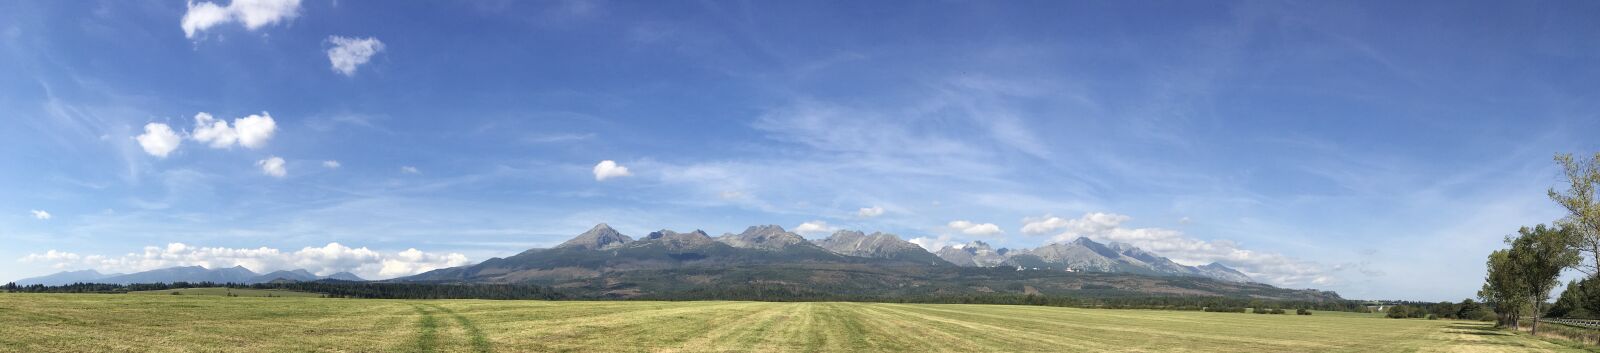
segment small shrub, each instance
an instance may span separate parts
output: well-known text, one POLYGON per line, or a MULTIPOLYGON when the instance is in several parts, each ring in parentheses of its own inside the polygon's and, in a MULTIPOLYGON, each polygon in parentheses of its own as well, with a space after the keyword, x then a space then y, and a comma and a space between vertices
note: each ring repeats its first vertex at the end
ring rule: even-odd
POLYGON ((1428 314, 1426 317, 1427 320, 1438 320, 1439 318, 1434 314, 1428 314))
POLYGON ((1306 309, 1300 308, 1302 309, 1296 309, 1296 315, 1312 315, 1310 311, 1306 309))
POLYGON ((1281 309, 1271 309, 1270 313, 1273 314, 1285 314, 1285 310, 1281 309))
POLYGON ((182 295, 182 293, 178 291, 174 291, 169 293, 171 294, 169 295, 182 295))

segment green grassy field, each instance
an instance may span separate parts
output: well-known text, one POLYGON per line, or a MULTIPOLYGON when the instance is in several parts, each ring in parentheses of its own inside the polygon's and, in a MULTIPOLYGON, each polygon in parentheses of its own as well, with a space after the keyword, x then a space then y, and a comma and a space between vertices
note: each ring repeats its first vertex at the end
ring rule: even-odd
POLYGON ((279 290, 239 289, 222 288, 192 288, 161 290, 131 292, 128 294, 139 295, 171 295, 175 292, 181 295, 222 296, 226 296, 230 294, 240 297, 301 297, 320 298, 322 294, 279 290))
POLYGON ((959 351, 1084 352, 1119 351, 1168 352, 1544 352, 1578 351, 1560 345, 1494 330, 1478 322, 1385 319, 1350 315, 1273 315, 981 305, 928 305, 857 303, 671 302, 573 302, 445 300, 378 300, 177 295, 0 294, 0 352, 643 352, 790 351, 831 352, 854 351, 911 352, 959 351))

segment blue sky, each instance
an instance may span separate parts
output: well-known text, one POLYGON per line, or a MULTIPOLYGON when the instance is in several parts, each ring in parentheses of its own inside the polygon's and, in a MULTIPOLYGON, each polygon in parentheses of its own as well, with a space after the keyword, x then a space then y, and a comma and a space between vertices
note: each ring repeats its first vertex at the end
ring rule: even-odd
POLYGON ((1335 290, 1351 298, 1458 300, 1476 293, 1487 254, 1519 226, 1553 221, 1563 214, 1544 194, 1559 181, 1552 155, 1600 151, 1600 27, 1598 3, 1384 2, 693 2, 679 1, 432 2, 224 1, 208 2, 29 1, 0 3, 0 242, 0 278, 20 278, 74 268, 121 272, 175 265, 244 265, 258 271, 304 267, 325 274, 344 269, 380 279, 553 245, 603 221, 633 236, 663 228, 724 233, 770 222, 818 239, 834 228, 892 232, 930 247, 980 240, 1000 246, 1029 247, 1078 236, 1128 242, 1192 265, 1218 260, 1275 285, 1335 290), (141 140, 153 123, 172 131, 141 140))

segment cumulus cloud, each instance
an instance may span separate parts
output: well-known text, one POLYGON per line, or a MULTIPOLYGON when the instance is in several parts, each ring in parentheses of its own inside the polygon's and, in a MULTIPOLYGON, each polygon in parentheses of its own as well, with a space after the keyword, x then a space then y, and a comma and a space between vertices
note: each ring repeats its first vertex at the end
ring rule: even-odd
POLYGON ((235 144, 238 140, 238 135, 236 131, 232 129, 227 121, 215 119, 211 114, 204 112, 200 112, 195 115, 196 126, 191 134, 191 138, 199 142, 204 143, 213 148, 228 148, 235 144))
POLYGON ((908 241, 922 247, 930 252, 937 251, 947 246, 955 246, 959 248, 960 244, 954 242, 951 236, 947 235, 942 235, 934 238, 924 237, 918 237, 910 239, 908 241))
POLYGON ((30 212, 33 217, 39 220, 48 220, 52 218, 52 216, 49 212, 42 210, 31 210, 30 212))
POLYGON ((419 169, 413 166, 401 166, 400 171, 404 174, 419 174, 421 173, 419 169))
POLYGON ((990 223, 976 223, 964 220, 958 220, 947 223, 947 227, 968 235, 983 236, 995 236, 1005 234, 997 225, 990 223))
POLYGON ((379 273, 379 277, 393 277, 420 273, 440 268, 465 265, 469 262, 464 255, 458 253, 442 254, 428 254, 412 248, 383 260, 379 273))
POLYGON ((882 207, 876 206, 871 206, 873 207, 860 208, 856 214, 859 218, 871 218, 881 216, 885 211, 882 207))
POLYGON ((805 222, 794 228, 794 232, 803 235, 818 235, 830 233, 838 229, 829 225, 824 221, 818 220, 805 222))
POLYGON ((632 175, 628 168, 618 164, 611 160, 603 160, 593 167, 593 173, 596 181, 602 181, 613 178, 629 176, 632 175))
POLYGON ((265 146, 266 142, 274 135, 276 128, 275 122, 267 112, 263 112, 259 115, 252 115, 235 120, 235 127, 239 136, 239 144, 245 147, 255 149, 265 146))
POLYGON ((380 279, 411 275, 436 269, 466 265, 470 261, 460 253, 430 253, 411 248, 397 253, 386 253, 365 248, 353 248, 333 242, 321 247, 306 247, 297 251, 283 251, 269 247, 248 248, 197 247, 181 243, 171 243, 164 247, 146 246, 141 253, 130 253, 120 257, 78 254, 53 250, 40 254, 30 254, 20 258, 21 262, 50 264, 56 268, 92 268, 105 272, 137 272, 176 266, 202 266, 215 269, 242 266, 260 273, 282 270, 305 269, 318 275, 329 275, 340 272, 350 272, 369 279, 380 279))
POLYGON ((261 169, 264 174, 275 177, 281 178, 285 176, 286 174, 285 160, 279 157, 273 156, 269 156, 269 158, 258 161, 257 164, 261 169))
POLYGON ((227 121, 214 118, 210 113, 200 112, 195 115, 195 127, 189 138, 215 148, 230 148, 236 144, 253 149, 263 148, 276 132, 276 123, 268 112, 235 119, 231 127, 227 121))
POLYGON ((1180 231, 1160 228, 1124 228, 1122 224, 1133 219, 1129 216, 1109 213, 1093 212, 1076 219, 1064 219, 1049 216, 1025 219, 1024 232, 1036 235, 1058 231, 1054 236, 1053 241, 1068 241, 1080 237, 1085 237, 1102 242, 1123 242, 1168 257, 1174 261, 1187 265, 1200 265, 1217 262, 1233 267, 1259 281, 1284 286, 1328 284, 1332 279, 1324 267, 1315 263, 1296 260, 1279 254, 1243 249, 1237 243, 1226 240, 1206 241, 1192 238, 1180 231))
POLYGON ((326 51, 334 71, 347 76, 353 76, 358 67, 369 62, 372 56, 384 50, 385 44, 373 37, 361 38, 334 36, 329 36, 326 40, 334 46, 326 51))
POLYGON ((329 169, 337 169, 341 167, 341 163, 336 160, 327 160, 322 162, 322 166, 329 169))
POLYGON ((1041 235, 1055 232, 1063 229, 1075 233, 1100 233, 1113 228, 1132 218, 1124 215, 1096 212, 1085 214, 1081 219, 1068 219, 1052 216, 1048 216, 1024 219, 1024 225, 1022 232, 1029 235, 1041 235))
POLYGON ((161 123, 147 123, 144 128, 144 133, 135 138, 145 152, 153 156, 161 158, 166 158, 170 153, 178 148, 181 144, 181 138, 168 125, 161 123))
POLYGON ((31 253, 19 259, 18 261, 28 263, 45 263, 50 264, 52 268, 60 269, 73 266, 83 261, 84 257, 78 254, 54 250, 50 250, 42 254, 31 253))
POLYGON ((237 22, 252 31, 265 26, 289 20, 298 16, 301 0, 234 0, 226 6, 211 2, 190 2, 180 24, 187 38, 194 38, 205 30, 224 24, 237 22))

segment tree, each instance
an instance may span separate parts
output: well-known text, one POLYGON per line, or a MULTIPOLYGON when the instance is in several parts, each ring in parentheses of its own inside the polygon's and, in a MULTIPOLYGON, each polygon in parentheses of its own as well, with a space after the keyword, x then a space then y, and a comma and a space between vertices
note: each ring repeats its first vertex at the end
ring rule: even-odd
POLYGON ((1411 308, 1406 305, 1398 305, 1390 307, 1387 311, 1386 317, 1400 319, 1407 318, 1411 316, 1411 308))
POLYGON ((1600 276, 1600 201, 1595 198, 1596 187, 1600 187, 1600 152, 1597 152, 1590 160, 1576 159, 1570 154, 1559 154, 1554 158, 1563 168, 1565 178, 1569 185, 1565 192, 1558 192, 1554 187, 1548 190, 1549 197, 1568 210, 1568 215, 1560 223, 1575 232, 1571 245, 1593 262, 1574 264, 1574 268, 1592 277, 1600 276))
POLYGON ((1474 320, 1479 320, 1483 318, 1488 314, 1483 306, 1477 302, 1469 298, 1463 300, 1458 306, 1456 317, 1461 319, 1474 320))
POLYGON ((1485 282, 1478 294, 1481 300, 1490 306, 1498 317, 1497 326, 1516 328, 1523 304, 1527 302, 1526 297, 1530 291, 1524 289, 1525 283, 1519 279, 1519 275, 1509 257, 1511 251, 1507 249, 1493 251, 1486 262, 1487 272, 1485 282))
POLYGON ((1581 306, 1580 301, 1581 291, 1579 281, 1575 280, 1569 282, 1556 301, 1546 312, 1544 317, 1553 318, 1561 318, 1584 317, 1588 316, 1585 311, 1581 306))
POLYGON ((1569 302, 1572 307, 1573 313, 1569 313, 1566 317, 1576 317, 1595 318, 1600 312, 1600 278, 1590 277, 1571 282, 1558 300, 1556 305, 1568 305, 1562 301, 1569 302))
MULTIPOLYGON (((1581 259, 1576 248, 1571 247, 1573 231, 1566 227, 1552 228, 1541 224, 1532 228, 1524 227, 1518 230, 1519 236, 1506 240, 1513 246, 1507 256, 1519 278, 1524 284, 1521 288, 1527 292, 1526 300, 1532 301, 1533 317, 1541 317, 1544 303, 1549 297, 1551 292, 1559 283, 1559 277, 1563 269, 1577 265, 1581 259)), ((1538 334, 1538 320, 1534 320, 1531 333, 1538 334)))

